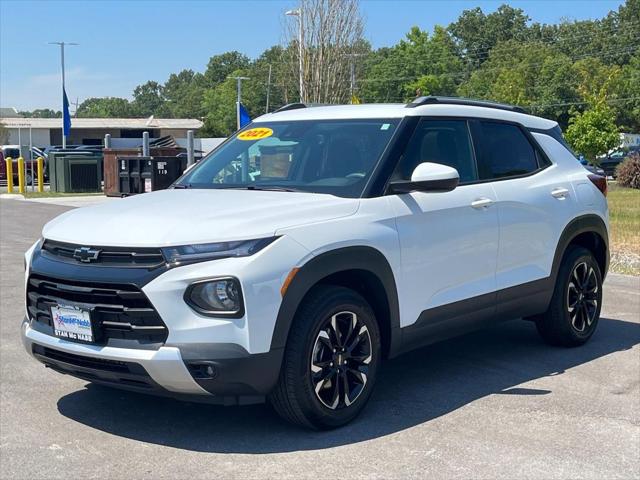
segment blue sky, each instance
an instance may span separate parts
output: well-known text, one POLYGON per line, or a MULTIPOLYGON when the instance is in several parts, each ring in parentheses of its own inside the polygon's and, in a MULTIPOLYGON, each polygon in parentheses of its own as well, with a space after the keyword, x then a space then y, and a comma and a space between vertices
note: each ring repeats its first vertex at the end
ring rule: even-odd
MULTIPOLYGON (((67 92, 71 102, 92 97, 117 96, 130 98, 133 87, 148 80, 165 81, 169 74, 187 68, 202 72, 210 56, 230 50, 238 50, 253 58, 270 46, 281 42, 285 10, 296 6, 296 2, 283 0, 243 1, 181 1, 177 0, 113 1, 82 0, 74 1, 34 1, 0 0, 0 107, 14 106, 21 110, 39 108, 60 108, 60 73, 59 48, 46 42, 62 40, 81 44, 66 50, 67 92)), ((597 0, 451 1, 362 0, 360 5, 366 21, 365 35, 374 47, 394 45, 414 24, 429 31, 437 24, 446 25, 455 20, 463 10, 480 6, 487 14, 503 3, 522 8, 536 22, 553 23, 566 19, 589 19, 602 17, 610 10, 616 10, 622 1, 597 0)))

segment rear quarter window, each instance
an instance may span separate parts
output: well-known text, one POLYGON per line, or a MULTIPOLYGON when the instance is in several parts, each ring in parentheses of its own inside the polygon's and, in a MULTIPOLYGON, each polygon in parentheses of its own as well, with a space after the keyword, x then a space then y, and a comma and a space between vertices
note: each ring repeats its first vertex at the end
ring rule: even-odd
POLYGON ((539 162, 540 152, 539 154, 520 127, 510 124, 482 121, 479 126, 483 145, 481 159, 481 179, 499 179, 524 175, 537 171, 540 167, 539 162))

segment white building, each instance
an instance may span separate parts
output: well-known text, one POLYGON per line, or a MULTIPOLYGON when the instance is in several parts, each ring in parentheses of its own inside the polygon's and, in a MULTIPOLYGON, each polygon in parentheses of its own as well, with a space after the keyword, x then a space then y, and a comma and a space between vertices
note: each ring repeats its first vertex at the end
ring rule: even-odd
MULTIPOLYGON (((148 131, 151 139, 171 135, 177 139, 186 138, 188 130, 198 131, 204 124, 198 119, 159 119, 152 118, 72 118, 72 125, 70 134, 67 138, 67 145, 99 145, 103 143, 105 134, 110 134, 114 138, 141 138, 143 132, 148 131)), ((5 117, 1 117, 0 122, 8 129, 9 135, 8 144, 17 145, 20 137, 23 148, 29 145, 29 135, 31 129, 31 136, 32 146, 43 147, 62 144, 62 119, 5 117)))

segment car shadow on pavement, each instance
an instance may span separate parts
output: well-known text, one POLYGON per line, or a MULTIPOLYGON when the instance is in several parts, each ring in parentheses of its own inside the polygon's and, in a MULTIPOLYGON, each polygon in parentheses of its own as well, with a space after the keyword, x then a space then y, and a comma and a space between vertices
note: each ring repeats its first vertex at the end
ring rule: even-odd
POLYGON ((266 405, 226 407, 192 403, 122 391, 89 384, 85 389, 68 394, 58 401, 58 410, 66 417, 96 429, 115 435, 145 442, 193 451, 228 453, 268 453, 320 449, 360 442, 391 434, 424 423, 453 411, 480 398, 493 394, 524 395, 546 395, 554 393, 547 390, 525 388, 516 386, 542 377, 560 375, 567 370, 615 352, 629 349, 640 342, 640 324, 602 318, 597 332, 587 345, 571 349, 549 347, 540 340, 532 322, 515 321, 417 350, 385 363, 369 405, 354 422, 338 430, 323 432, 310 432, 286 424, 266 405))

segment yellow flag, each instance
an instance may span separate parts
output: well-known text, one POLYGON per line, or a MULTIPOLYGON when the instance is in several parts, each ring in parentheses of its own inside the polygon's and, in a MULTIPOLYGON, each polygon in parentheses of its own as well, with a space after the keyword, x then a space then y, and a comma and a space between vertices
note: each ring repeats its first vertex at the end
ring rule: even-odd
POLYGON ((358 105, 356 104, 361 104, 361 102, 359 98, 356 95, 352 95, 351 100, 351 104, 358 105))

